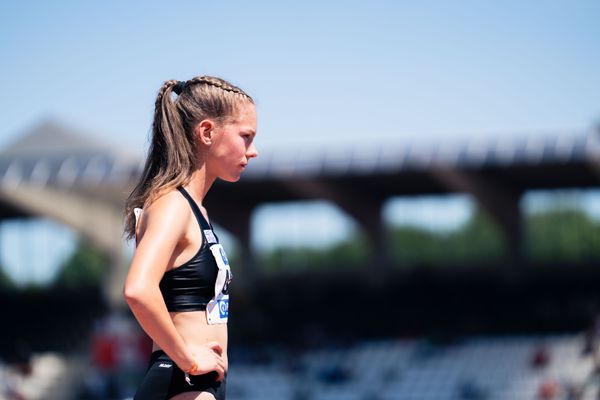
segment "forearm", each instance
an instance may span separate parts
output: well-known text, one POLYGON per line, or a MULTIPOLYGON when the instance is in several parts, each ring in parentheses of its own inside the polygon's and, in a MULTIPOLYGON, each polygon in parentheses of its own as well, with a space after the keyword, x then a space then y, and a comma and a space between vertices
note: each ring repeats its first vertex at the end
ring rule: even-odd
POLYGON ((194 361, 183 339, 176 329, 169 314, 160 292, 158 288, 148 288, 139 294, 131 295, 126 293, 125 297, 129 306, 137 320, 143 329, 162 350, 182 369, 186 369, 192 365, 194 361))

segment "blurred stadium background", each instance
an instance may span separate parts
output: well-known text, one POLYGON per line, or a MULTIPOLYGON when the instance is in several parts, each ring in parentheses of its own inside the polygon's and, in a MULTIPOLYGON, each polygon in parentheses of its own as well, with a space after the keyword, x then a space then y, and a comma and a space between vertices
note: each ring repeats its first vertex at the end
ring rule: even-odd
MULTIPOLYGON (((236 278, 231 324, 231 365, 228 390, 231 399, 511 399, 552 398, 597 390, 595 378, 596 317, 600 309, 600 273, 596 264, 600 256, 600 222, 592 204, 599 198, 600 132, 591 128, 588 132, 524 136, 509 142, 503 139, 414 147, 391 143, 317 151, 282 150, 259 158, 238 184, 217 183, 208 197, 207 208, 222 229, 228 232, 236 278), (300 203, 326 202, 351 218, 347 239, 328 245, 254 250, 253 215, 262 208, 296 203, 296 211, 287 210, 277 223, 293 225, 294 213, 307 214, 300 203), (467 197, 467 217, 452 229, 436 223, 436 212, 450 213, 457 196, 467 197), (409 212, 425 214, 420 225, 389 221, 394 199, 409 212)), ((1 216, 19 247, 15 253, 23 276, 2 273, 2 294, 6 322, 0 334, 4 391, 13 390, 24 398, 123 399, 131 395, 144 370, 149 346, 123 302, 121 292, 131 253, 121 239, 123 197, 141 171, 142 160, 54 122, 46 120, 0 152, 1 216), (76 247, 50 279, 35 272, 51 254, 44 231, 54 232, 39 219, 51 219, 68 227, 78 239, 76 247)))
POLYGON ((129 400, 144 373, 151 345, 122 300, 122 285, 134 249, 122 239, 122 208, 143 163, 141 138, 148 129, 154 93, 164 79, 190 77, 200 72, 225 76, 257 96, 259 120, 259 156, 237 184, 216 183, 205 203, 230 256, 234 272, 230 326, 230 366, 227 391, 229 400, 565 400, 600 399, 600 165, 598 3, 584 0, 570 4, 507 1, 495 6, 481 2, 411 4, 381 1, 372 4, 307 2, 292 9, 268 2, 203 4, 182 0, 167 32, 156 38, 155 26, 164 26, 165 7, 149 0, 142 16, 137 5, 69 2, 0 5, 3 86, 10 95, 0 111, 3 121, 0 139, 0 293, 3 321, 0 331, 0 400, 129 400))

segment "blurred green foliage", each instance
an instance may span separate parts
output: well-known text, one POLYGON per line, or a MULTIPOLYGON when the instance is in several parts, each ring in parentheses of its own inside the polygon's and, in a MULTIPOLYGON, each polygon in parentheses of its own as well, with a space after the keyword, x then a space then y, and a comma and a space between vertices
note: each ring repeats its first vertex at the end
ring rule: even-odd
POLYGON ((12 288, 15 286, 13 280, 5 273, 5 269, 0 266, 0 289, 12 288))
POLYGON ((557 211, 534 214, 528 217, 525 235, 527 241, 526 246, 530 259, 538 261, 581 261, 600 258, 600 223, 593 220, 581 211, 573 209, 566 209, 557 211))
POLYGON ((341 242, 333 246, 326 248, 284 247, 262 254, 259 261, 265 272, 280 272, 280 266, 285 266, 285 272, 290 272, 318 268, 340 268, 344 269, 361 267, 368 260, 369 254, 369 244, 364 236, 357 236, 347 241, 341 242))
POLYGON ((63 266, 54 283, 57 286, 62 287, 75 288, 83 286, 98 286, 101 282, 108 268, 108 261, 104 255, 84 241, 80 241, 76 249, 63 266))
MULTIPOLYGON (((401 268, 405 266, 430 265, 442 266, 446 265, 471 264, 487 260, 497 260, 507 253, 507 242, 500 229, 487 213, 478 209, 463 226, 451 231, 437 231, 415 226, 395 226, 389 228, 389 245, 390 257, 394 265, 401 268)), ((524 235, 526 256, 530 261, 541 262, 582 261, 600 258, 600 222, 593 220, 580 209, 561 209, 526 215, 524 225, 524 235)), ((266 272, 290 272, 298 270, 331 268, 358 268, 369 260, 370 244, 362 234, 328 248, 279 248, 260 255, 260 263, 266 272)))
POLYGON ((488 215, 478 210, 461 228, 452 231, 438 232, 416 227, 394 227, 391 232, 391 255, 394 262, 401 265, 428 264, 440 265, 481 260, 487 258, 494 258, 502 256, 506 250, 506 245, 503 235, 488 215))

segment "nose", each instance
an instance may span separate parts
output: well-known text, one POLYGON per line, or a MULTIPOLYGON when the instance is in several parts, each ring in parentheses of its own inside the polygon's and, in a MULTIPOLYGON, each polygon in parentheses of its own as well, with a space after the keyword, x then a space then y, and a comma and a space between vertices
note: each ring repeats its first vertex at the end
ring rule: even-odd
POLYGON ((246 154, 246 156, 248 159, 257 157, 258 156, 258 152, 256 147, 254 143, 252 143, 248 148, 246 154))

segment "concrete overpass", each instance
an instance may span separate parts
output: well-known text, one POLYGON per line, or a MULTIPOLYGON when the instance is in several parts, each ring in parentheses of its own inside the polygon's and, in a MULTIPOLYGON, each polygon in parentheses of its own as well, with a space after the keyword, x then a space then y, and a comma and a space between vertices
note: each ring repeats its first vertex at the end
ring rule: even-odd
MULTIPOLYGON (((493 217, 507 239, 510 250, 506 261, 515 264, 523 257, 523 229, 519 201, 525 191, 537 189, 600 187, 600 131, 591 129, 587 132, 546 135, 525 135, 517 138, 477 139, 464 142, 440 142, 430 145, 375 141, 364 144, 343 143, 333 148, 306 147, 262 153, 237 184, 217 182, 205 202, 212 219, 239 239, 245 262, 242 268, 249 279, 259 273, 253 262, 250 235, 251 216, 258 204, 315 199, 324 199, 333 202, 358 222, 372 242, 373 265, 388 266, 386 234, 381 215, 381 207, 389 197, 431 194, 468 193, 493 217)), ((51 121, 44 121, 0 152, 0 219, 46 215, 73 228, 110 257, 112 270, 106 283, 107 297, 114 303, 121 303, 121 286, 128 267, 122 251, 122 211, 125 198, 142 170, 142 159, 51 121)))

